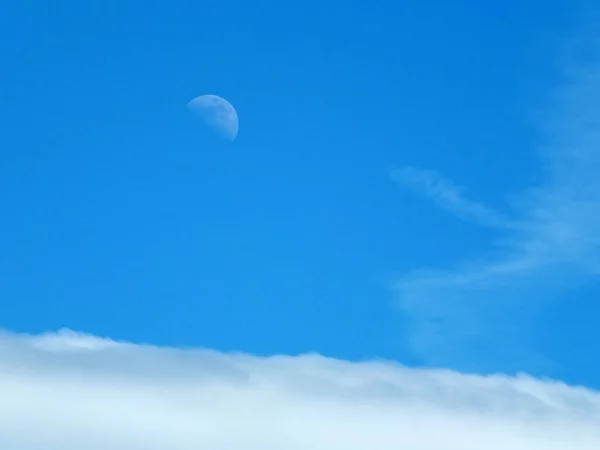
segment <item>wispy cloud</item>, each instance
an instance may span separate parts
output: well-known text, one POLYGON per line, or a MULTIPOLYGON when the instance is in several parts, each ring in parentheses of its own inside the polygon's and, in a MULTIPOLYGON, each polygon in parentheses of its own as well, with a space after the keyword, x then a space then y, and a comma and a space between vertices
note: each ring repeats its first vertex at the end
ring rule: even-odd
POLYGON ((409 166, 392 170, 392 178, 397 182, 430 199, 441 208, 454 214, 463 220, 472 221, 482 225, 503 228, 512 226, 509 220, 481 203, 470 200, 464 196, 463 189, 443 177, 436 171, 409 166))
MULTIPOLYGON (((545 175, 545 182, 522 193, 512 205, 516 226, 504 233, 503 244, 476 260, 464 263, 451 270, 412 272, 397 283, 401 308, 414 320, 413 347, 430 363, 471 370, 520 370, 538 368, 548 361, 536 360, 535 344, 531 324, 541 307, 559 299, 567 291, 596 281, 600 268, 600 140, 600 61, 599 57, 580 62, 578 69, 570 68, 566 83, 555 90, 553 109, 545 113, 540 125, 539 152, 545 175)), ((422 186, 440 186, 420 189, 448 209, 476 218, 481 223, 494 222, 487 209, 476 203, 466 202, 448 182, 420 182, 422 186)), ((421 175, 426 172, 408 170, 417 179, 438 179, 433 175, 421 175)), ((596 48, 595 55, 600 56, 600 48, 596 48)))
POLYGON ((405 448, 425 450, 506 450, 595 450, 600 448, 600 394, 594 391, 528 377, 470 376, 444 370, 416 370, 385 362, 353 363, 314 355, 261 357, 239 354, 225 354, 202 349, 176 349, 122 343, 65 331, 55 334, 28 336, 5 333, 0 336, 0 448, 7 450, 66 450, 175 449, 238 450, 298 449, 395 450, 405 448))

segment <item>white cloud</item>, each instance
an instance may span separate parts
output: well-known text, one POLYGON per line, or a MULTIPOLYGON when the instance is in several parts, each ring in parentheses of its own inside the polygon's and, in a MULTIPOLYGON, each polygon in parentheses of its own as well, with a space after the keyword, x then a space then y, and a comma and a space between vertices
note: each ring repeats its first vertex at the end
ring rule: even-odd
POLYGON ((600 448, 600 394, 591 390, 527 377, 471 376, 445 370, 417 370, 385 362, 354 363, 324 358, 319 355, 259 357, 241 354, 224 354, 207 350, 164 348, 115 342, 65 331, 55 334, 28 336, 5 333, 0 336, 0 447, 4 450, 71 450, 188 449, 223 450, 252 449, 435 450, 595 450, 600 448))
MULTIPOLYGON (((544 170, 543 183, 518 195, 513 205, 516 226, 504 231, 503 241, 490 253, 484 254, 476 261, 467 262, 449 270, 434 270, 415 272, 399 280, 397 287, 400 297, 400 306, 413 320, 412 345, 429 363, 470 370, 538 370, 548 363, 536 350, 535 335, 532 325, 536 316, 542 308, 561 299, 564 295, 590 283, 596 283, 600 270, 600 129, 600 48, 595 40, 595 51, 586 53, 587 59, 568 71, 566 83, 556 89, 553 108, 541 117, 539 151, 544 170)), ((452 184, 446 182, 439 188, 425 190, 431 196, 444 199, 446 207, 486 222, 490 212, 479 204, 466 201, 452 191, 452 184), (439 193, 450 191, 449 200, 439 193)))
POLYGON ((431 199, 437 206, 454 214, 464 220, 473 221, 481 225, 502 228, 508 228, 513 227, 509 220, 481 203, 470 200, 465 197, 462 188, 441 176, 438 172, 410 166, 392 170, 392 177, 396 182, 400 183, 414 191, 431 199))

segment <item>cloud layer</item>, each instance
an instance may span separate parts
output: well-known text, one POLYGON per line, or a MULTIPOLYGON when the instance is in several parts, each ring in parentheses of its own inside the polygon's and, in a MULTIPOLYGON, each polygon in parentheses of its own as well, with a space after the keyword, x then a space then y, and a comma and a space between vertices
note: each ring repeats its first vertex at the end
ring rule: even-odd
POLYGON ((0 334, 0 448, 7 450, 108 450, 143 449, 268 450, 272 449, 417 450, 563 450, 595 450, 600 447, 600 393, 527 377, 469 376, 449 371, 412 369, 386 362, 355 363, 330 359, 316 355, 260 357, 241 354, 225 354, 202 349, 176 349, 121 343, 66 331, 34 336, 0 334))
MULTIPOLYGON (((552 98, 553 108, 540 115, 538 148, 543 171, 543 182, 513 198, 510 226, 502 229, 501 241, 495 242, 492 250, 484 253, 475 261, 466 261, 449 270, 424 270, 411 273, 399 280, 397 286, 401 308, 413 321, 412 347, 429 363, 464 370, 547 371, 551 364, 536 348, 534 324, 536 316, 546 307, 597 281, 600 268, 600 121, 600 48, 596 39, 594 51, 587 51, 585 59, 568 69, 563 86, 557 86, 552 98)), ((434 172, 408 168, 403 170, 401 180, 428 197, 447 210, 485 225, 504 225, 504 220, 482 204, 465 200, 451 183, 434 172)))

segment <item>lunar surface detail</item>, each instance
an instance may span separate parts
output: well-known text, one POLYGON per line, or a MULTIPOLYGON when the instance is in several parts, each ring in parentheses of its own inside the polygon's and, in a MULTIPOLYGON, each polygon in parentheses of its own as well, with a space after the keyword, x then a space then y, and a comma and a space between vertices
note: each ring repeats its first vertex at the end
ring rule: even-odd
POLYGON ((210 128, 229 141, 233 141, 237 136, 239 124, 237 113, 234 107, 225 99, 216 95, 202 95, 195 98, 188 103, 188 108, 210 128))

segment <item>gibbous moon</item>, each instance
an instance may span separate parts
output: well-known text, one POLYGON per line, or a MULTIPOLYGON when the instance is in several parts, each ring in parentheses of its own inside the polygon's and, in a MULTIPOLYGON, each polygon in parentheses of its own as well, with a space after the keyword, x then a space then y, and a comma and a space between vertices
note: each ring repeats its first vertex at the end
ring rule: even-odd
POLYGON ((223 137, 231 141, 235 139, 238 132, 239 121, 235 108, 225 99, 216 95, 202 95, 191 100, 188 104, 188 108, 196 115, 201 118, 204 123, 223 137))

